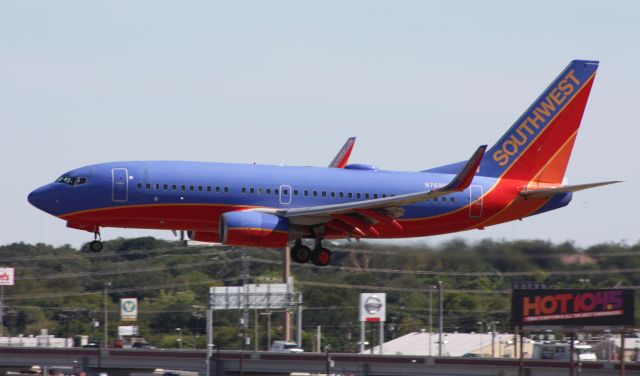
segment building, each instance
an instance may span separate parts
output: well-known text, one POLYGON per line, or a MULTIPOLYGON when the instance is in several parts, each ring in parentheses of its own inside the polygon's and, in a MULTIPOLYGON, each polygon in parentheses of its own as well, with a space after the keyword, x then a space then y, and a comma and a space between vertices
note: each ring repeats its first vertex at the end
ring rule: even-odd
MULTIPOLYGON (((504 334, 496 333, 494 338, 490 333, 443 333, 443 356, 472 356, 491 357, 492 353, 496 357, 513 357, 514 353, 514 347, 513 334, 504 334)), ((438 333, 421 332, 413 332, 385 343, 383 346, 383 354, 388 355, 405 355, 438 356, 438 333)), ((525 339, 525 357, 529 357, 532 352, 532 345, 529 340, 525 339)), ((379 354, 379 347, 377 346, 372 349, 374 354, 379 354)), ((370 349, 364 352, 370 352, 370 349)))

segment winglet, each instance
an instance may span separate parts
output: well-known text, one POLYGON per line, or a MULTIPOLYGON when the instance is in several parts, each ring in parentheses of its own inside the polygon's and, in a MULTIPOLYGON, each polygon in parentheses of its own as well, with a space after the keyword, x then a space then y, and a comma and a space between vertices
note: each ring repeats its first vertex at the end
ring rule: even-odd
POLYGON ((355 144, 356 137, 349 137, 345 143, 336 155, 328 167, 331 168, 343 168, 347 165, 350 155, 355 144))
POLYGON ((464 166, 450 183, 437 190, 440 191, 463 191, 470 185, 475 175, 482 160, 488 145, 481 145, 474 153, 464 166))

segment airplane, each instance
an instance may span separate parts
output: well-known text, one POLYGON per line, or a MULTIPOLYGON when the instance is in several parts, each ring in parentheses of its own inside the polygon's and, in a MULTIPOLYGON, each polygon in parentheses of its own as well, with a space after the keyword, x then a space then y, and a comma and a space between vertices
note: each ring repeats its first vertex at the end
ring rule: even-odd
POLYGON ((72 170, 29 194, 28 201, 36 207, 65 221, 67 227, 91 232, 95 236, 88 248, 97 252, 102 249, 99 229, 109 227, 178 230, 187 231, 191 240, 237 246, 279 248, 289 246, 292 261, 323 266, 330 264, 332 252, 321 244, 327 239, 395 238, 420 237, 488 227, 561 208, 570 203, 573 192, 619 182, 613 181, 574 185, 564 185, 564 176, 599 62, 574 59, 492 147, 480 146, 468 160, 417 172, 386 171, 369 164, 347 164, 356 139, 349 138, 328 167, 314 167, 174 161, 136 161, 95 164, 72 170), (303 238, 314 242, 313 249, 303 244, 303 238))

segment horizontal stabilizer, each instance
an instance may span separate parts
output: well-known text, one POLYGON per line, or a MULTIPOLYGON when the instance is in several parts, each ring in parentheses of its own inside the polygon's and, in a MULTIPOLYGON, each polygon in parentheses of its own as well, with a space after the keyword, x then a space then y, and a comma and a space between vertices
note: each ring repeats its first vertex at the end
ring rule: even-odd
POLYGON ((575 185, 570 185, 558 187, 554 187, 537 189, 525 190, 520 192, 520 195, 526 198, 548 198, 553 196, 557 194, 564 193, 574 192, 587 189, 608 185, 622 182, 620 181, 608 181, 606 182, 602 182, 585 184, 575 185))

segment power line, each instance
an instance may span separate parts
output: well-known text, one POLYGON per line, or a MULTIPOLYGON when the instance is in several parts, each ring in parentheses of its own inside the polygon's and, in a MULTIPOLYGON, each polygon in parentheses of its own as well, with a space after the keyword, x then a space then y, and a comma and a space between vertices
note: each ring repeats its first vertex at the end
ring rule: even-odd
MULTIPOLYGON (((399 269, 373 268, 368 268, 328 265, 322 267, 311 264, 303 264, 293 263, 292 266, 303 268, 309 268, 326 271, 335 270, 364 273, 397 274, 434 276, 480 277, 513 277, 536 276, 545 275, 549 276, 556 275, 598 275, 621 274, 640 273, 640 268, 617 269, 599 270, 564 270, 546 271, 524 272, 501 272, 497 271, 485 272, 458 272, 436 271, 405 270, 399 269)), ((265 259, 251 258, 252 262, 268 264, 281 264, 281 261, 269 260, 265 259)))

